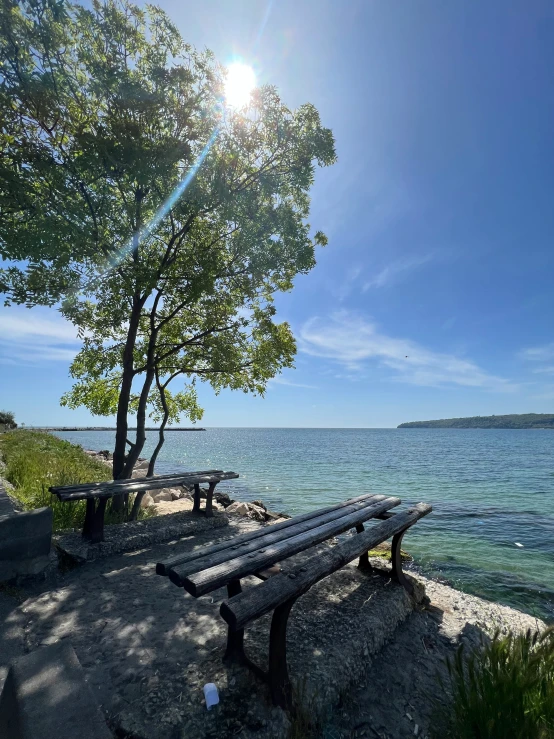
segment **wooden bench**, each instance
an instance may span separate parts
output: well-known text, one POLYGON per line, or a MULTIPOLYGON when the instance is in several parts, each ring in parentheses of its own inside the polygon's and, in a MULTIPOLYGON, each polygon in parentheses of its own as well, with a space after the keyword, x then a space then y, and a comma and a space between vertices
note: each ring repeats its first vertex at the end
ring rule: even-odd
POLYGON ((222 603, 220 613, 228 625, 227 646, 223 660, 244 663, 269 684, 273 702, 283 707, 291 707, 291 689, 286 662, 286 630, 289 613, 296 599, 317 582, 359 557, 359 569, 371 569, 367 551, 392 537, 391 554, 392 576, 402 584, 410 594, 413 590, 412 582, 402 573, 401 550, 402 537, 408 529, 432 510, 431 506, 421 503, 404 511, 395 513, 390 510, 401 503, 400 498, 366 494, 348 500, 342 503, 295 517, 219 543, 192 553, 176 555, 156 565, 156 573, 163 575, 195 597, 199 597, 222 586, 227 585, 228 599, 222 603), (272 610, 273 614, 269 644, 269 670, 265 673, 247 657, 244 651, 244 626, 272 610), (319 544, 342 534, 353 528, 358 534, 323 552, 313 549, 319 544), (288 564, 285 571, 277 564, 301 552, 313 555, 300 564, 288 564), (240 579, 253 574, 265 582, 243 592, 240 579), (380 520, 365 531, 363 524, 373 519, 380 520))
POLYGON ((70 502, 80 500, 86 500, 86 512, 82 535, 93 543, 104 541, 104 518, 107 501, 116 495, 143 492, 173 486, 194 486, 194 498, 193 513, 200 513, 200 503, 201 497, 200 484, 208 484, 208 489, 204 514, 208 517, 213 516, 213 495, 216 485, 223 480, 235 479, 240 476, 233 472, 225 472, 221 470, 206 470, 200 471, 155 476, 142 478, 114 480, 106 482, 88 483, 69 486, 51 486, 48 491, 57 496, 61 502, 70 502))

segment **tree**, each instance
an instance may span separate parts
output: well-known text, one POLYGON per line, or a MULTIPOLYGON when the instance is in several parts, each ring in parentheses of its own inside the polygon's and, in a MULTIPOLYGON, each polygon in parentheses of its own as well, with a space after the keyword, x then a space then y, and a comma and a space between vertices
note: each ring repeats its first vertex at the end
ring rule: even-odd
POLYGON ((7 411, 0 411, 0 426, 2 426, 6 429, 13 429, 17 428, 17 423, 15 422, 15 418, 14 413, 7 411))
POLYGON ((289 325, 275 322, 274 293, 292 289, 294 277, 315 266, 314 247, 327 239, 308 225, 309 193, 316 165, 329 166, 335 159, 333 133, 321 125, 317 110, 310 103, 289 111, 271 85, 257 89, 247 110, 227 110, 223 101, 224 70, 209 51, 199 52, 185 43, 165 13, 152 5, 143 10, 124 0, 94 1, 90 9, 61 0, 3 2, 0 18, 1 67, 0 72, 0 256, 11 263, 0 273, 0 288, 12 303, 60 305, 61 312, 77 326, 84 345, 70 368, 76 382, 62 402, 72 407, 83 405, 96 415, 116 414, 117 424, 113 466, 114 479, 129 476, 145 442, 145 422, 149 413, 165 424, 186 414, 192 421, 201 417, 195 390, 196 378, 209 383, 218 393, 223 387, 263 394, 267 381, 294 361, 295 345, 289 325), (136 437, 129 439, 128 415, 137 414, 136 437), (178 377, 185 384, 177 393, 168 388, 178 377))

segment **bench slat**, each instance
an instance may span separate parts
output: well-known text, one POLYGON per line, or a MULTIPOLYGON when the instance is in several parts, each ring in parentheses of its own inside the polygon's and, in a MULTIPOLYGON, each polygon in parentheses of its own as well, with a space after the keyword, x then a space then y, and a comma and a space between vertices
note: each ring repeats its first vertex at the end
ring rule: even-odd
MULTIPOLYGON (((110 488, 118 486, 122 486, 147 478, 127 478, 100 482, 95 482, 71 485, 63 486, 52 486, 48 490, 56 495, 58 491, 65 492, 75 492, 86 491, 96 489, 110 488)), ((180 479, 183 477, 212 475, 217 474, 223 474, 224 470, 217 470, 206 470, 177 473, 170 473, 163 475, 157 475, 147 479, 166 480, 180 479)))
POLYGON ((364 553, 408 527, 414 524, 421 518, 431 512, 432 508, 429 504, 420 503, 404 512, 392 514, 389 519, 372 527, 323 553, 318 553, 287 574, 277 574, 264 582, 223 602, 220 608, 221 617, 234 629, 240 629, 250 622, 270 612, 289 599, 302 594, 318 581, 338 570, 364 553))
POLYGON ((124 486, 120 485, 116 486, 107 486, 101 489, 92 489, 66 493, 62 489, 58 489, 55 493, 61 501, 65 501, 80 500, 90 498, 95 498, 112 497, 115 495, 126 493, 134 493, 167 487, 169 482, 173 482, 173 484, 178 486, 180 481, 183 484, 197 484, 214 482, 218 482, 231 479, 237 479, 239 475, 233 472, 226 472, 222 474, 199 476, 180 476, 171 480, 156 477, 148 478, 139 478, 124 486))
POLYGON ((311 521, 324 515, 339 510, 356 503, 376 497, 374 493, 367 493, 328 507, 316 510, 290 518, 280 523, 266 527, 262 527, 253 532, 230 538, 206 548, 200 548, 196 551, 179 554, 156 564, 156 573, 162 575, 168 575, 170 569, 182 566, 195 560, 206 558, 216 553, 228 550, 228 554, 234 554, 237 547, 249 542, 279 531, 285 532, 285 536, 293 536, 292 531, 284 531, 306 521, 311 521))
POLYGON ((280 561, 334 536, 339 535, 374 516, 400 504, 400 498, 375 496, 375 502, 350 514, 287 539, 235 558, 221 564, 181 578, 177 570, 172 569, 169 574, 171 581, 178 585, 182 585, 191 594, 196 597, 216 589, 233 579, 237 579, 261 570, 277 561, 280 561))
POLYGON ((238 543, 236 539, 229 541, 230 545, 215 553, 202 555, 184 564, 180 564, 169 568, 170 576, 175 584, 178 577, 180 584, 187 577, 193 573, 208 569, 236 558, 263 549, 273 544, 284 541, 361 510, 383 499, 385 497, 372 495, 364 499, 333 510, 327 513, 322 513, 307 520, 294 523, 287 528, 275 531, 275 526, 263 528, 257 538, 250 541, 245 541, 238 543))

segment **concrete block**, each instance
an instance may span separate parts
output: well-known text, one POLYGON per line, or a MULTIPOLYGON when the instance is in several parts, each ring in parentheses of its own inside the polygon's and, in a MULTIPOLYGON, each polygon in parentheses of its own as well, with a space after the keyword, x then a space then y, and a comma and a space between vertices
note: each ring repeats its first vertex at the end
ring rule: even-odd
POLYGON ((5 739, 102 739, 113 739, 104 718, 86 681, 84 672, 71 645, 66 641, 40 648, 30 654, 16 659, 11 664, 0 700, 0 738, 5 739))
POLYGON ((51 544, 53 515, 51 508, 46 507, 35 510, 11 514, 0 517, 0 581, 7 581, 19 576, 34 575, 38 574, 47 566, 51 544))

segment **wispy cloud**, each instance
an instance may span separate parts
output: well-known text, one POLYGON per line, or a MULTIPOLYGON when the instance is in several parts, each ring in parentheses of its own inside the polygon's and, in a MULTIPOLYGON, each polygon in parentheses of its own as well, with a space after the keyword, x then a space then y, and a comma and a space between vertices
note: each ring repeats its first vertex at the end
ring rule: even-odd
POLYGON ((269 380, 268 385, 279 385, 295 387, 309 389, 317 389, 317 387, 313 385, 309 384, 299 383, 289 380, 281 376, 277 376, 269 380))
POLYGON ((396 260, 392 262, 384 267, 368 280, 364 284, 362 288, 364 292, 372 288, 381 288, 398 281, 403 276, 432 261, 435 257, 435 253, 427 253, 429 254, 420 255, 396 260))
POLYGON ((501 391, 514 391, 518 386, 508 380, 488 373, 471 360, 444 353, 433 352, 408 339, 390 337, 380 332, 375 324, 361 316, 347 311, 340 311, 327 320, 317 317, 310 319, 301 327, 299 346, 301 350, 310 355, 332 360, 345 367, 351 372, 361 372, 371 361, 394 371, 393 379, 417 385, 431 386, 454 385, 483 388, 501 391))
POLYGON ((540 346, 528 348, 521 351, 519 357, 525 360, 536 362, 546 362, 554 360, 554 342, 540 346))
POLYGON ((16 307, 4 308, 0 316, 0 361, 4 364, 32 364, 47 361, 71 361, 75 356, 79 348, 76 329, 53 309, 27 309, 16 307))

